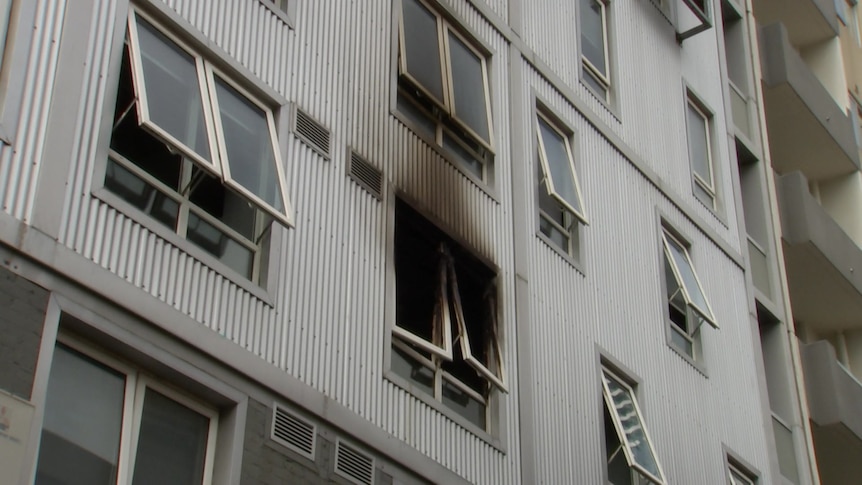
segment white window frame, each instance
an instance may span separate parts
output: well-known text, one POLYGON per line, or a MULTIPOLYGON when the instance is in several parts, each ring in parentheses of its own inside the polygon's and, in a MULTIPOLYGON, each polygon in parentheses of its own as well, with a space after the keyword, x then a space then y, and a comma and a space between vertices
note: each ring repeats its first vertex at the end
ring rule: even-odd
POLYGON ((153 18, 133 7, 129 13, 128 25, 131 65, 137 103, 139 122, 155 135, 180 150, 183 154, 214 175, 221 178, 225 184, 238 192, 286 226, 293 227, 293 209, 287 192, 285 175, 280 152, 272 109, 260 102, 257 98, 209 63, 204 57, 174 35, 153 18), (188 54, 195 58, 196 69, 209 144, 211 162, 205 160, 184 144, 176 139, 150 120, 140 46, 137 29, 137 17, 147 22, 188 54), (276 209, 236 181, 230 175, 229 164, 220 122, 215 122, 216 116, 221 117, 216 97, 215 80, 216 75, 264 112, 272 143, 273 162, 277 173, 277 187, 284 205, 284 212, 276 209))
MULTIPOLYGON (((495 146, 491 104, 491 92, 489 88, 489 79, 486 54, 475 48, 473 41, 467 38, 435 9, 423 0, 412 0, 417 2, 436 18, 438 49, 440 56, 440 60, 443 94, 443 99, 439 99, 430 93, 427 88, 410 74, 407 68, 406 43, 404 32, 404 22, 403 5, 399 4, 398 33, 398 74, 409 80, 413 86, 420 90, 442 110, 451 116, 458 126, 469 134, 493 155, 495 146), (488 133, 488 139, 485 139, 474 131, 469 125, 458 117, 454 103, 454 86, 453 82, 449 38, 450 34, 458 38, 480 61, 481 66, 483 87, 485 94, 485 105, 488 133)), ((442 128, 442 123, 438 119, 438 144, 442 145, 439 134, 442 128)))
POLYGON ((652 481, 657 485, 666 485, 662 467, 654 446, 643 418, 634 389, 623 379, 610 369, 603 365, 601 366, 603 399, 610 415, 630 468, 652 481), (627 392, 647 441, 647 445, 658 469, 659 476, 656 476, 648 471, 634 459, 634 455, 627 437, 623 429, 622 420, 614 404, 608 382, 610 378, 627 392))
POLYGON ((548 192, 563 208, 569 212, 583 224, 588 225, 589 223, 587 218, 581 189, 575 163, 573 152, 568 134, 561 130, 549 117, 538 111, 536 118, 536 128, 539 157, 542 169, 544 181, 548 192), (577 210, 558 193, 555 188, 551 170, 549 157, 541 131, 541 123, 543 122, 563 140, 567 158, 565 162, 573 181, 577 197, 581 210, 577 210))
POLYGON ((209 424, 207 435, 202 484, 212 483, 218 432, 218 410, 195 399, 174 388, 159 382, 135 367, 105 353, 94 346, 76 337, 63 333, 58 333, 56 342, 73 350, 124 376, 124 389, 122 419, 120 433, 117 475, 117 483, 132 483, 144 401, 147 389, 151 389, 184 406, 208 418, 209 424))
MULTIPOLYGON (((601 73, 600 69, 591 62, 583 53, 583 48, 581 48, 581 57, 584 76, 590 76, 599 84, 604 87, 604 93, 596 93, 602 95, 605 101, 610 95, 611 82, 610 81, 611 75, 609 51, 609 43, 607 15, 607 11, 609 4, 609 0, 593 0, 601 6, 602 33, 603 51, 605 63, 605 74, 601 73)), ((583 6, 583 0, 579 0, 579 9, 583 6)), ((579 18, 583 23, 583 16, 579 10, 579 18)), ((578 40, 582 43, 582 38, 578 40)))
MULTIPOLYGON (((716 178, 712 149, 712 141, 711 130, 713 117, 710 112, 705 109, 702 104, 689 93, 686 97, 686 111, 685 115, 686 125, 687 143, 689 151, 689 163, 691 170, 693 179, 693 183, 703 190, 710 199, 711 203, 708 203, 710 209, 715 210, 717 206, 717 194, 715 182, 716 178), (698 116, 702 118, 704 123, 704 134, 706 142, 705 153, 704 153, 707 163, 707 169, 710 180, 704 180, 694 167, 693 161, 694 149, 691 139, 691 132, 693 128, 688 121, 688 108, 692 108, 698 116)), ((707 202, 700 200, 706 204, 707 202)))
POLYGON ((732 463, 728 463, 728 475, 729 485, 756 485, 756 479, 753 479, 749 473, 745 472, 739 467, 736 466, 732 463))
MULTIPOLYGON (((667 258, 688 307, 696 312, 698 316, 715 328, 719 328, 716 321, 702 284, 692 262, 687 246, 678 239, 663 228, 662 231, 662 242, 664 257, 667 258), (677 262, 672 253, 671 243, 680 248, 684 258, 683 262, 689 266, 690 271, 694 277, 697 289, 703 297, 706 308, 702 308, 694 302, 691 296, 692 289, 687 287, 677 262)), ((699 325, 690 326, 689 333, 691 335, 699 329, 699 325)))

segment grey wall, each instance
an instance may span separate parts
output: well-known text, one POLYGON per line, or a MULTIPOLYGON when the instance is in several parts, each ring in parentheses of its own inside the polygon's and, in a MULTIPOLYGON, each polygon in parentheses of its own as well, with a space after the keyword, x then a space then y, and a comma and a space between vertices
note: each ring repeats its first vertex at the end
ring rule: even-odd
POLYGON ((4 268, 0 268, 0 388, 25 399, 30 399, 48 298, 48 291, 17 275, 4 268))

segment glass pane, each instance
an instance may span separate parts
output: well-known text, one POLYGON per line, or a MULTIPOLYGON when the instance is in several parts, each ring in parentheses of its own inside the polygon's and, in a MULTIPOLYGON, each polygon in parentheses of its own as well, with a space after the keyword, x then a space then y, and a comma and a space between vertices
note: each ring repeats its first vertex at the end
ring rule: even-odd
POLYGON ((490 135, 484 77, 484 69, 481 59, 474 54, 463 42, 450 32, 449 37, 449 43, 451 59, 454 106, 456 117, 462 121, 479 136, 486 141, 490 141, 490 135))
POLYGON ((684 331, 674 324, 675 325, 671 325, 671 341, 679 350, 683 352, 689 356, 693 356, 693 344, 691 340, 685 335, 684 331))
POLYGON ((538 123, 545 150, 546 159, 550 172, 549 176, 552 182, 555 194, 580 214, 582 209, 576 186, 575 177, 571 158, 566 146, 566 140, 540 117, 538 123))
POLYGON ((483 164, 476 156, 466 149, 451 137, 448 132, 444 131, 443 140, 443 147, 450 151, 467 171, 475 175, 480 179, 484 179, 483 168, 483 164))
POLYGON ((2 68, 3 53, 5 52, 5 47, 7 35, 12 1, 10 0, 0 0, 0 68, 2 68))
POLYGON ((43 427, 35 483, 57 485, 88 485, 111 484, 116 482, 125 386, 124 376, 63 346, 56 346, 49 379, 43 427))
POLYGON ((136 97, 133 86, 127 50, 123 56, 120 79, 114 117, 116 127, 113 131, 110 144, 111 148, 158 180, 174 190, 179 189, 180 171, 182 164, 182 157, 168 148, 166 144, 141 127, 134 106, 136 97))
POLYGON ((431 396, 434 396, 434 378, 433 371, 423 365, 404 351, 393 346, 391 356, 391 369, 398 375, 406 379, 413 384, 415 388, 419 389, 431 396))
POLYGON ((547 237, 567 255, 569 252, 569 241, 568 234, 564 233, 548 221, 543 213, 540 217, 540 232, 547 237))
POLYGON ((187 239, 213 255, 223 263, 247 278, 251 277, 253 257, 253 252, 228 236, 222 231, 198 216, 194 212, 190 212, 188 218, 187 239))
POLYGON ((134 467, 133 485, 147 485, 151 484, 168 485, 189 485, 202 483, 210 419, 151 389, 147 389, 144 401, 134 467))
POLYGON ((176 226, 177 215, 179 207, 178 203, 121 165, 109 159, 106 170, 105 187, 133 206, 149 215, 166 226, 174 230, 176 226))
POLYGON ((225 186, 220 180, 205 173, 196 167, 193 172, 192 178, 201 177, 200 181, 192 188, 189 197, 190 201, 246 238, 250 241, 256 240, 257 236, 255 229, 258 210, 244 198, 225 186))
POLYGON ((709 159, 709 151, 707 135, 708 126, 707 121, 693 105, 689 102, 687 105, 687 122, 690 162, 693 170, 704 182, 711 186, 713 185, 712 176, 709 159))
POLYGON ((150 119, 169 134, 207 161, 211 161, 206 125, 203 112, 202 95, 198 78, 195 59, 145 21, 138 19, 138 32, 147 106, 150 119))
POLYGON ((436 121, 423 112, 414 104, 407 99, 403 93, 399 91, 397 99, 397 109, 414 123, 417 130, 431 140, 435 142, 436 136, 436 121))
POLYGON ((581 0, 580 7, 580 14, 581 40, 582 44, 581 48, 582 54, 602 75, 607 76, 605 52, 604 11, 604 5, 596 0, 581 0))
POLYGON ((714 209, 715 207, 715 202, 714 195, 708 191, 701 185, 700 181, 695 180, 694 183, 693 193, 698 200, 709 208, 714 209))
POLYGON ((228 164, 231 178, 278 212, 283 213, 285 205, 282 198, 272 141, 273 134, 270 129, 265 112, 250 102, 242 95, 220 79, 216 78, 216 88, 228 164))
POLYGON ((750 485, 753 483, 750 479, 736 471, 735 469, 731 469, 730 473, 732 478, 733 485, 750 485))
MULTIPOLYGON (((666 237, 671 254, 676 266, 679 271, 688 294, 691 299, 691 303, 695 305, 698 309, 704 312, 709 312, 709 308, 705 297, 695 275, 693 268, 686 252, 676 241, 669 237, 666 237)), ((712 314, 708 316, 712 319, 712 314)))
POLYGON ((407 72, 435 97, 442 102, 443 98, 443 88, 442 73, 440 61, 439 38, 436 17, 415 0, 404 0, 402 3, 405 46, 406 52, 401 54, 406 56, 407 72))
POLYGON ((592 88, 594 92, 601 96, 603 99, 607 99, 607 87, 588 69, 584 67, 582 79, 585 83, 592 88))
POLYGON ((613 378, 605 373, 604 378, 608 388, 614 411, 621 425, 621 433, 631 451, 632 457, 635 463, 654 476, 660 476, 656 460, 648 440, 638 411, 634 403, 634 397, 629 390, 613 378))
POLYGON ((485 420, 485 406, 482 402, 477 401, 454 385, 444 379, 442 383, 442 400, 445 405, 459 414, 478 427, 484 430, 486 425, 485 420))

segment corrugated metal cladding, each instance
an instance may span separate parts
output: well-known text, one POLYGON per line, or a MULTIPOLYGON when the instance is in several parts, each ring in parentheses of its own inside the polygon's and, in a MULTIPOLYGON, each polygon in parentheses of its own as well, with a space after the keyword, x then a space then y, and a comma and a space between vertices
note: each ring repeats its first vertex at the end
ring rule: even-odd
POLYGON ((674 28, 649 1, 631 1, 611 0, 608 5, 612 113, 579 82, 580 61, 576 47, 580 44, 580 32, 577 28, 579 2, 560 2, 553 0, 529 1, 529 6, 522 9, 524 24, 523 38, 541 60, 550 67, 602 122, 623 139, 641 158, 647 167, 655 173, 713 229, 739 251, 741 243, 734 228, 728 228, 692 195, 691 170, 689 166, 685 125, 685 81, 716 115, 714 119, 715 155, 719 196, 726 219, 732 220, 735 212, 730 172, 736 161, 728 157, 721 78, 717 61, 718 55, 717 36, 721 35, 720 29, 712 29, 686 40, 681 47, 676 41, 674 28))
MULTIPOLYGON (((762 483, 774 483, 769 476, 763 418, 756 389, 755 350, 752 340, 743 271, 685 217, 535 71, 524 63, 528 84, 519 88, 528 101, 532 90, 576 131, 578 169, 591 224, 583 230, 583 275, 536 237, 531 245, 530 266, 532 349, 536 448, 530 451, 537 463, 538 483, 601 483, 603 471, 602 410, 597 345, 641 379, 639 391, 644 416, 669 483, 725 484, 723 444, 764 472, 762 483), (659 213, 691 242, 691 255, 721 329, 702 329, 707 378, 667 345, 663 306, 659 213)), ((534 127, 530 123, 522 133, 512 133, 531 141, 530 154, 535 157, 534 127)), ((523 169, 526 178, 532 175, 532 165, 523 169)), ((531 197, 530 215, 536 212, 531 197)))
MULTIPOLYGON (((115 76, 108 66, 110 38, 123 32, 112 32, 117 3, 99 2, 92 57, 78 132, 82 141, 68 194, 61 242, 343 404, 469 480, 479 483, 507 484, 519 481, 517 382, 504 402, 508 449, 504 454, 383 378, 385 293, 387 200, 381 203, 350 181, 345 172, 349 146, 382 170, 389 186, 410 196, 500 268, 504 354, 512 375, 517 361, 514 330, 513 262, 509 155, 502 140, 495 161, 495 179, 489 191, 477 186, 412 133, 389 112, 393 23, 392 2, 300 2, 292 30, 256 0, 168 0, 166 4, 204 33, 212 42, 332 131, 332 161, 326 161, 290 134, 283 135, 289 190, 295 209, 296 228, 282 233, 277 279, 274 308, 92 195, 97 141, 93 120, 99 119, 115 76)), ((477 13, 460 2, 452 8, 462 16, 467 29, 495 52, 489 69, 493 91, 494 130, 501 141, 508 132, 507 42, 477 13)))
MULTIPOLYGON (((45 136, 47 128, 50 99, 45 95, 53 90, 58 59, 58 48, 64 13, 68 3, 64 0, 39 0, 36 9, 35 27, 22 26, 33 32, 29 39, 30 51, 25 68, 27 79, 34 81, 25 83, 22 94, 20 114, 15 131, 17 138, 12 140, 12 147, 0 142, 0 199, 2 210, 21 220, 29 221, 34 202, 38 174, 46 141, 45 136)), ((6 102, 16 102, 10 99, 6 102)))

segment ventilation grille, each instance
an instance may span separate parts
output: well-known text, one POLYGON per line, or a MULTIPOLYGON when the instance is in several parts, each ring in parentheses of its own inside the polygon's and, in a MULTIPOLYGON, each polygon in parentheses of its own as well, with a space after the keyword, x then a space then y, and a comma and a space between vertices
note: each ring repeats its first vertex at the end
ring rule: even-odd
POLYGON ((295 111, 295 118, 294 131, 298 137, 323 156, 328 159, 330 158, 330 132, 322 125, 316 121, 303 111, 298 108, 295 111))
POLYGON ((313 460, 315 447, 316 427, 312 424, 290 413, 285 409, 275 404, 273 415, 271 436, 273 440, 300 454, 313 460))
POLYGON ((373 485, 374 477, 374 459, 348 444, 338 439, 336 447, 335 473, 358 485, 373 485))
POLYGON ((348 169, 349 176, 360 186, 377 198, 382 200, 383 188, 383 175, 380 170, 365 160, 355 152, 350 151, 350 161, 348 169))

